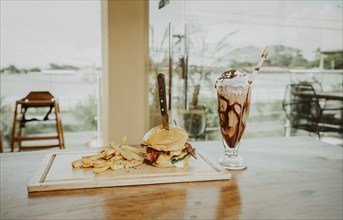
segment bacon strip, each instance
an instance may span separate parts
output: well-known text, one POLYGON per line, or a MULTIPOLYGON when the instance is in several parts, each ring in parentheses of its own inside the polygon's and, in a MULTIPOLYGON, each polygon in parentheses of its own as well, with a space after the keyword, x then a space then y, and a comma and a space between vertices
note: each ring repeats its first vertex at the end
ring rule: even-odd
POLYGON ((149 161, 150 163, 154 163, 158 158, 160 156, 161 152, 153 149, 149 147, 147 147, 146 150, 146 154, 144 159, 149 161))
MULTIPOLYGON (((145 149, 146 153, 144 158, 144 162, 148 164, 151 164, 155 162, 159 157, 162 153, 162 152, 154 149, 149 147, 149 146, 143 143, 141 143, 141 147, 145 149)), ((185 149, 182 151, 186 151, 185 150, 191 154, 196 160, 197 158, 197 156, 195 150, 190 143, 185 143, 185 149)), ((168 152, 163 152, 164 153, 169 155, 170 153, 170 151, 166 151, 168 152)))

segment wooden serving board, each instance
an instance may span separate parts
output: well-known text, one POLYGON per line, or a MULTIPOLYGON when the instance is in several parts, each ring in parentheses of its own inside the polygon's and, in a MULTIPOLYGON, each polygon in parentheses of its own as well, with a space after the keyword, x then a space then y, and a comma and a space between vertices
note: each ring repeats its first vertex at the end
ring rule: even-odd
POLYGON ((80 152, 65 152, 51 153, 47 154, 28 185, 28 191, 31 192, 43 191, 62 190, 104 187, 123 186, 170 183, 220 180, 226 180, 231 178, 231 174, 227 170, 212 162, 202 153, 197 150, 198 159, 190 158, 188 161, 188 165, 182 168, 159 168, 143 164, 139 167, 119 170, 108 170, 99 174, 95 174, 92 168, 72 168, 71 163, 75 160, 79 159, 83 156, 92 155, 96 151, 80 152))

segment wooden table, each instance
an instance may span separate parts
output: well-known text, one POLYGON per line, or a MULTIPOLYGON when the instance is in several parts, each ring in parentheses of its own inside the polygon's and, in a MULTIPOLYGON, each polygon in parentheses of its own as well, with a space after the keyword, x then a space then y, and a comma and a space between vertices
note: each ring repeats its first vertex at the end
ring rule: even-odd
MULTIPOLYGON (((331 145, 308 137, 247 139, 243 141, 240 150, 241 155, 247 160, 248 169, 232 172, 232 179, 228 181, 218 181, 119 187, 42 192, 28 194, 26 187, 46 152, 26 152, 1 154, 1 219, 111 219, 257 219, 342 219, 342 197, 343 193, 342 174, 343 169, 342 154, 342 147, 331 145)), ((222 147, 220 142, 197 142, 192 145, 203 150, 215 161, 221 152, 222 147)))
POLYGON ((339 100, 343 101, 343 93, 341 92, 323 92, 325 91, 316 93, 317 97, 320 99, 322 98, 328 100, 339 100))
POLYGON ((304 97, 316 97, 317 99, 334 100, 339 101, 343 101, 343 93, 341 92, 334 92, 325 91, 321 92, 316 92, 315 96, 313 93, 309 92, 295 92, 292 94, 304 97))

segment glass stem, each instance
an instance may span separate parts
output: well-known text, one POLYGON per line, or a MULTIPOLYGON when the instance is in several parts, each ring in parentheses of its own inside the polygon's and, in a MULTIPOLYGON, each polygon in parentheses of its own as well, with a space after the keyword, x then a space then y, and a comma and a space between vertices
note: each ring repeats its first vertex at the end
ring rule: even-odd
POLYGON ((228 156, 232 157, 233 156, 237 156, 238 152, 238 148, 239 144, 234 148, 232 148, 228 147, 223 139, 222 140, 224 148, 224 153, 228 156))
POLYGON ((228 148, 230 149, 225 149, 225 154, 229 156, 229 157, 236 156, 237 156, 238 152, 238 149, 236 148, 228 148))

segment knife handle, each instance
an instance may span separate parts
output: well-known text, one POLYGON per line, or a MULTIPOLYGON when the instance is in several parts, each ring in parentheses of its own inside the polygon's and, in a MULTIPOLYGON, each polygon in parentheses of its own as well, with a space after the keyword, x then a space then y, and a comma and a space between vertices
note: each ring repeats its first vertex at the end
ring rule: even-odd
POLYGON ((165 82, 165 78, 164 74, 160 73, 159 73, 157 77, 158 83, 159 99, 160 105, 161 115, 167 115, 167 108, 166 95, 165 82))

